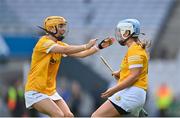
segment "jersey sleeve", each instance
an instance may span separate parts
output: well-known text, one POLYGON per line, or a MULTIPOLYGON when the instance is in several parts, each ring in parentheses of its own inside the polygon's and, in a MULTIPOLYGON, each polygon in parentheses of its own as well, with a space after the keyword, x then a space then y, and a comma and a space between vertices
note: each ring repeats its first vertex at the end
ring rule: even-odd
POLYGON ((42 40, 44 41, 40 41, 36 48, 36 51, 42 52, 49 53, 52 48, 57 45, 58 45, 58 44, 51 40, 42 40))
MULTIPOLYGON (((68 46, 68 44, 60 41, 57 42, 57 43, 62 46, 68 46)), ((61 56, 66 57, 69 55, 64 54, 61 56)))
POLYGON ((62 46, 68 46, 68 44, 60 41, 57 42, 57 43, 62 46))
POLYGON ((142 67, 145 65, 143 63, 144 57, 145 56, 141 55, 140 51, 136 50, 129 50, 128 55, 128 63, 129 69, 142 67))

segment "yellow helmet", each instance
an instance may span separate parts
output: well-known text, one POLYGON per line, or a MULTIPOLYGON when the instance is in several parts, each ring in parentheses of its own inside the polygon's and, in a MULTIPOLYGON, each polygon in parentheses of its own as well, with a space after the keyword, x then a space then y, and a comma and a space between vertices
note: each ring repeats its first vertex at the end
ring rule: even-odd
POLYGON ((67 34, 68 30, 67 27, 67 23, 66 19, 60 16, 48 16, 44 21, 44 25, 43 27, 39 26, 38 27, 46 32, 46 33, 51 35, 58 40, 61 41, 64 39, 67 34), (65 33, 61 34, 58 33, 58 28, 63 28, 64 31, 65 29, 65 33))
POLYGON ((48 30, 49 31, 54 28, 56 27, 54 26, 58 27, 58 25, 66 25, 67 23, 66 19, 60 16, 48 16, 44 21, 44 29, 48 30))

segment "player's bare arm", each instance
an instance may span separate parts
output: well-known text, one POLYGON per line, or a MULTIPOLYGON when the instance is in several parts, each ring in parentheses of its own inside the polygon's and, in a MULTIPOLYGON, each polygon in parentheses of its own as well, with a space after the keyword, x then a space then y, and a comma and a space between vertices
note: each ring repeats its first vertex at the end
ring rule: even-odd
POLYGON ((106 98, 111 96, 115 93, 126 88, 130 86, 138 80, 138 78, 137 78, 141 72, 141 68, 132 68, 131 70, 130 68, 130 73, 128 77, 126 79, 115 86, 111 88, 110 88, 103 93, 101 95, 102 98, 106 98))
POLYGON ((83 58, 91 55, 95 53, 99 50, 96 46, 95 46, 91 47, 91 48, 84 51, 82 51, 78 53, 67 55, 73 57, 83 58))
POLYGON ((90 40, 87 44, 81 45, 69 45, 65 46, 57 45, 53 47, 50 51, 51 52, 56 53, 60 53, 68 55, 71 54, 76 53, 89 49, 95 45, 96 44, 96 40, 94 39, 90 40))
POLYGON ((118 71, 113 71, 112 74, 113 77, 117 80, 121 79, 120 78, 120 70, 116 70, 118 71))
POLYGON ((106 38, 98 44, 98 46, 95 45, 89 49, 88 49, 84 51, 82 51, 78 53, 67 55, 69 56, 83 58, 91 55, 95 53, 101 49, 107 48, 108 47, 113 44, 114 40, 112 37, 108 37, 106 38))

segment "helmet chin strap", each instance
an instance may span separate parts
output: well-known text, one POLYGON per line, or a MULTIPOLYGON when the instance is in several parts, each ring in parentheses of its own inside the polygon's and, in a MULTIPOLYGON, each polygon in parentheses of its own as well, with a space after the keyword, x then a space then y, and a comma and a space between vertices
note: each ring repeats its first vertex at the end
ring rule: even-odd
POLYGON ((128 39, 134 35, 134 31, 130 36, 123 40, 118 41, 121 46, 125 46, 125 44, 128 40, 128 39))
POLYGON ((55 27, 56 31, 55 33, 51 32, 47 30, 42 27, 38 26, 39 28, 43 30, 47 33, 54 37, 55 38, 59 41, 62 41, 65 37, 63 35, 57 36, 59 37, 55 36, 57 33, 58 32, 57 27, 55 27))

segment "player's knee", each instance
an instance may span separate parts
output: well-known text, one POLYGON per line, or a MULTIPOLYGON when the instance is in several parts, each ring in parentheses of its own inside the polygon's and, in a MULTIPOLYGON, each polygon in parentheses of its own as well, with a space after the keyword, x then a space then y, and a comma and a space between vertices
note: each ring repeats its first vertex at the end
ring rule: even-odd
POLYGON ((50 115, 52 117, 64 117, 65 116, 63 112, 58 110, 54 110, 50 115))
POLYGON ((64 117, 74 117, 73 113, 71 112, 66 112, 68 113, 64 113, 64 117))

